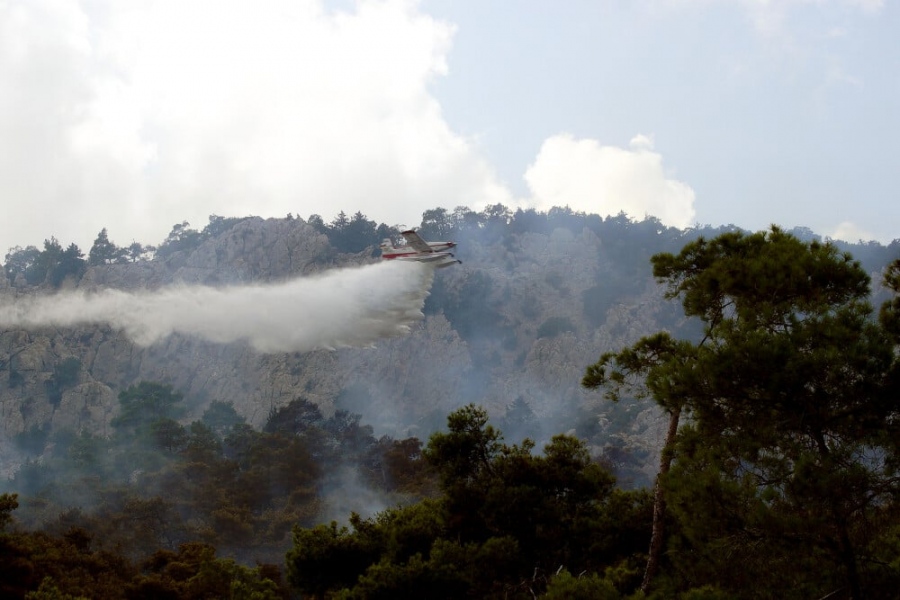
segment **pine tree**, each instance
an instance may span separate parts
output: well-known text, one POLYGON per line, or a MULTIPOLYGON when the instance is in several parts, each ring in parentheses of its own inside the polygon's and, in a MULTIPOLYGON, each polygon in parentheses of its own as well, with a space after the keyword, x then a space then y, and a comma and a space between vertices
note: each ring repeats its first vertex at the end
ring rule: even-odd
POLYGON ((103 228, 99 233, 92 246, 88 256, 88 264, 92 266, 106 264, 110 264, 123 258, 125 254, 125 250, 119 248, 108 239, 107 229, 103 228))
MULTIPOLYGON (((687 315, 702 320, 705 334, 699 343, 675 340, 665 332, 644 338, 632 347, 605 355, 588 369, 582 383, 589 387, 608 386, 610 397, 617 398, 635 382, 670 414, 670 435, 663 453, 657 500, 660 527, 665 519, 664 506, 674 506, 682 543, 693 549, 692 561, 719 565, 715 573, 692 572, 694 583, 706 576, 719 579, 708 583, 735 587, 761 585, 764 574, 789 572, 800 595, 823 595, 843 587, 851 598, 860 598, 876 581, 897 580, 898 574, 870 559, 876 533, 870 524, 882 518, 898 491, 895 436, 890 435, 898 417, 895 345, 884 320, 875 322, 869 302, 869 277, 857 262, 828 243, 803 242, 773 226, 771 231, 748 235, 736 232, 689 243, 678 255, 660 254, 652 258, 655 277, 668 286, 667 297, 680 299, 687 315), (689 425, 678 428, 681 411, 690 415, 689 425)), ((648 591, 664 544, 654 535, 643 590, 648 591)))

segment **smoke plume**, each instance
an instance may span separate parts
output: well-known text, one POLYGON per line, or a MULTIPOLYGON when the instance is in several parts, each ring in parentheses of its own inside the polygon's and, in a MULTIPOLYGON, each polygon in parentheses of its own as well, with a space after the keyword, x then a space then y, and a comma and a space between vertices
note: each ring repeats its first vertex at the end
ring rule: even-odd
POLYGON ((0 327, 12 328, 63 327, 104 323, 123 330, 139 345, 148 346, 173 333, 194 335, 220 344, 245 340, 260 352, 273 353, 368 345, 381 338, 405 334, 412 323, 422 318, 422 308, 433 278, 433 267, 418 263, 385 262, 356 268, 333 270, 318 276, 297 279, 279 284, 216 288, 197 286, 172 286, 154 291, 130 292, 108 289, 93 293, 76 291, 0 304, 0 327))

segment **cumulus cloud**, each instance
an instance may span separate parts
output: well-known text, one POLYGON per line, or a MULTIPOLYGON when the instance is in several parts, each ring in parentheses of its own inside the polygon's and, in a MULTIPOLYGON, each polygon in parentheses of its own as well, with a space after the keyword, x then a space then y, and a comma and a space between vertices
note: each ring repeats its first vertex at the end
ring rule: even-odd
MULTIPOLYGON (((860 241, 869 241, 878 239, 877 236, 853 223, 848 221, 845 221, 840 223, 828 237, 832 239, 841 240, 851 243, 856 243, 860 241)), ((885 239, 883 243, 889 243, 885 239)))
POLYGON ((52 234, 65 242, 89 243, 103 226, 118 243, 161 241, 174 223, 187 220, 202 226, 209 214, 275 216, 321 214, 328 219, 342 209, 364 211, 370 218, 390 223, 415 223, 427 207, 508 201, 508 193, 467 140, 450 130, 428 85, 446 73, 454 27, 421 13, 411 0, 360 0, 350 11, 326 10, 322 0, 223 0, 115 2, 111 0, 11 0, 0 4, 0 184, 6 212, 0 226, 0 245, 36 243, 52 234))
POLYGON ((654 215, 667 225, 684 228, 694 224, 694 192, 687 184, 669 177, 663 168, 661 155, 654 151, 652 138, 640 134, 632 139, 628 149, 602 145, 594 139, 577 139, 567 133, 548 138, 543 144, 534 163, 526 171, 525 178, 532 195, 531 203, 537 209, 546 210, 554 206, 568 206, 575 210, 604 215, 615 215, 622 211, 635 218, 654 215))

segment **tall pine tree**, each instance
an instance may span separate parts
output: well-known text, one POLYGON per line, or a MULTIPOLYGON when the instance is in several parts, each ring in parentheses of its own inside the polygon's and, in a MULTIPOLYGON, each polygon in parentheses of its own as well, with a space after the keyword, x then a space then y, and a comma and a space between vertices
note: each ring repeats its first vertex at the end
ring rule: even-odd
POLYGON ((820 597, 842 589, 841 598, 879 597, 900 582, 897 566, 876 557, 882 521, 895 512, 898 489, 895 430, 899 416, 896 371, 896 337, 891 337, 887 308, 878 322, 869 303, 869 277, 857 262, 828 243, 804 242, 776 228, 751 235, 735 232, 690 243, 677 255, 660 253, 652 258, 655 277, 668 286, 667 297, 680 299, 688 316, 700 318, 704 326, 701 342, 677 341, 665 332, 642 339, 632 347, 605 355, 588 368, 582 383, 588 387, 605 386, 614 399, 636 384, 670 413, 671 420, 657 492, 657 517, 643 590, 650 589, 664 549, 662 527, 666 521, 678 524, 665 556, 682 578, 675 586, 716 585, 740 597, 758 595, 767 582, 778 583, 782 597, 820 597), (688 424, 679 427, 679 416, 689 414, 688 424))

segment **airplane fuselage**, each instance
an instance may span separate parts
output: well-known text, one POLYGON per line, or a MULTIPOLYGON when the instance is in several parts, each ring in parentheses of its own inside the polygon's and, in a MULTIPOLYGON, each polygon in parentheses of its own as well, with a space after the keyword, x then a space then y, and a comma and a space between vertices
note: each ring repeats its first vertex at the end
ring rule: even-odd
POLYGON ((389 239, 385 239, 380 246, 383 260, 390 260, 409 261, 429 263, 438 268, 449 266, 460 263, 449 250, 456 246, 455 242, 446 241, 438 242, 426 242, 413 230, 401 232, 407 241, 406 245, 396 247, 389 239))
POLYGON ((457 245, 453 242, 429 242, 430 252, 421 252, 409 246, 394 247, 390 249, 382 249, 382 257, 385 259, 408 258, 415 256, 421 256, 428 257, 435 253, 449 253, 448 251, 457 245))

